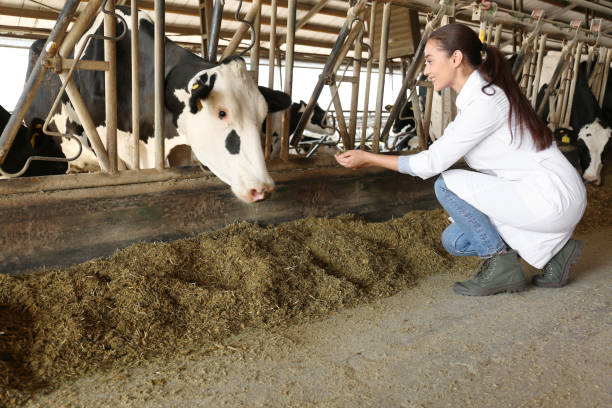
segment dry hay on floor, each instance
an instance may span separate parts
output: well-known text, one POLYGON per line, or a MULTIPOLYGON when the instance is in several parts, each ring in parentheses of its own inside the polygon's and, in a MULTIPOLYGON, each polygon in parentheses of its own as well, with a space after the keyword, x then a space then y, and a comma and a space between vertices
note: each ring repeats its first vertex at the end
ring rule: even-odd
MULTIPOLYGON (((18 406, 33 393, 88 372, 134 365, 151 358, 163 359, 207 348, 216 342, 250 328, 275 326, 322 316, 332 311, 377 297, 390 295, 415 283, 419 278, 455 267, 475 268, 478 262, 475 258, 460 259, 446 254, 440 243, 440 235, 448 222, 443 210, 412 212, 401 218, 382 223, 368 223, 352 216, 333 218, 310 218, 268 227, 238 222, 221 230, 169 243, 138 244, 116 252, 110 259, 99 259, 69 268, 49 270, 41 274, 12 277, 0 274, 0 406, 18 406)), ((589 200, 585 216, 576 230, 582 232, 612 225, 612 185, 599 188, 587 186, 589 200)))
POLYGON ((418 278, 445 270, 458 263, 475 267, 477 260, 454 258, 444 252, 438 237, 449 222, 442 210, 412 212, 401 218, 382 223, 369 223, 351 215, 334 218, 310 218, 267 227, 244 222, 233 224, 221 230, 169 243, 136 244, 116 253, 108 259, 97 259, 69 268, 48 270, 40 274, 17 276, 0 275, 0 339, 0 397, 17 405, 30 393, 91 371, 133 365, 150 358, 168 358, 208 347, 216 342, 249 328, 266 327, 315 317, 380 296, 387 296, 415 283, 418 278))

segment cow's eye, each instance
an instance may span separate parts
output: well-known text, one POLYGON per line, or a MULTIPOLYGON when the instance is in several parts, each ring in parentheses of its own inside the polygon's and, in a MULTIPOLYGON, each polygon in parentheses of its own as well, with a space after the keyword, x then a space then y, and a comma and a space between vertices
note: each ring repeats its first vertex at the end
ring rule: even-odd
POLYGON ((218 115, 219 119, 223 119, 222 120, 226 118, 227 114, 224 110, 219 110, 218 115))

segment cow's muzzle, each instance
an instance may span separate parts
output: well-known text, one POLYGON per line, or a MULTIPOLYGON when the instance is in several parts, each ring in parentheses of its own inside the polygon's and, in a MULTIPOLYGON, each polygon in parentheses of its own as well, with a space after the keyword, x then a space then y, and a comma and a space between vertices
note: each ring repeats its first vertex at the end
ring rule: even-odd
POLYGON ((264 200, 270 197, 274 190, 274 185, 264 185, 263 187, 250 189, 249 194, 249 199, 248 201, 252 203, 264 200))

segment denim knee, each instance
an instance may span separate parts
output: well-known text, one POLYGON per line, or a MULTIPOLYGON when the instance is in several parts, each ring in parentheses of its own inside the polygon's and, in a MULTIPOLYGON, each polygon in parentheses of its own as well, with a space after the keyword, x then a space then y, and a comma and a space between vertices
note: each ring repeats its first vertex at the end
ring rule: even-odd
POLYGON ((470 247, 470 243, 465 235, 455 223, 450 225, 443 231, 441 239, 442 245, 449 254, 457 256, 474 256, 478 254, 470 247))

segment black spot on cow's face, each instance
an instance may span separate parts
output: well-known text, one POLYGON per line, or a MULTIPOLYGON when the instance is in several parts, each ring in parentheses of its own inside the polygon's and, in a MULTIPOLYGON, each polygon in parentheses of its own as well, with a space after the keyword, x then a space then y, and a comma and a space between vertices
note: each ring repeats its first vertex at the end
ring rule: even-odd
POLYGON ((229 153, 233 155, 239 154, 240 150, 240 136, 235 132, 237 131, 233 130, 227 135, 225 142, 225 146, 229 153))
POLYGON ((589 150, 588 149, 584 141, 578 138, 577 145, 579 158, 580 166, 583 172, 587 169, 590 164, 591 159, 589 150))

